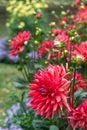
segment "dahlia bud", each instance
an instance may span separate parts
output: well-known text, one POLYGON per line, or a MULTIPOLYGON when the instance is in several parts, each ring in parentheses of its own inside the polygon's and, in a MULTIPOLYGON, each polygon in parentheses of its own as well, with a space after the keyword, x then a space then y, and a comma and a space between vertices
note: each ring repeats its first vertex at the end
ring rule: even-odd
POLYGON ((85 61, 84 57, 81 55, 77 55, 76 58, 77 62, 82 63, 85 61))
POLYGON ((58 47, 62 44, 60 43, 62 42, 58 41, 55 40, 54 42, 54 46, 57 47, 58 47))
POLYGON ((62 10, 61 15, 65 15, 64 16, 67 14, 64 10, 63 12, 62 10))
POLYGON ((64 56, 68 56, 68 54, 69 54, 67 50, 64 50, 64 56))
POLYGON ((75 37, 72 36, 70 39, 71 42, 75 42, 75 37))
POLYGON ((43 13, 38 13, 38 15, 37 13, 35 17, 39 19, 43 17, 43 13))
POLYGON ((56 23, 54 22, 52 22, 48 25, 51 27, 55 27, 56 23))
POLYGON ((27 45, 28 43, 28 41, 26 41, 25 40, 24 45, 27 45))
POLYGON ((36 41, 35 39, 34 44, 37 45, 38 43, 37 39, 36 41))
POLYGON ((54 9, 51 13, 51 14, 55 14, 55 13, 54 9))
POLYGON ((80 9, 84 9, 84 7, 85 7, 83 3, 81 3, 80 9))
POLYGON ((59 47, 57 48, 64 49, 65 48, 65 44, 66 43, 55 40, 54 43, 54 47, 59 47))
POLYGON ((38 22, 36 19, 34 23, 37 24, 38 22))
POLYGON ((78 54, 79 55, 75 55, 77 56, 73 58, 75 63, 80 64, 84 63, 85 61, 85 59, 82 55, 78 54))
POLYGON ((46 61, 43 63, 47 64, 50 62, 46 61))

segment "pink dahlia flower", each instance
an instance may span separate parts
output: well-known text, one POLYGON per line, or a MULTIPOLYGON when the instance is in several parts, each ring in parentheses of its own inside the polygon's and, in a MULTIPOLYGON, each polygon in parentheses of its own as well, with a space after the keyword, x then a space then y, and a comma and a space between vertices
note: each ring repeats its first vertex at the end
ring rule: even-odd
POLYGON ((67 79, 68 74, 69 76, 69 71, 66 71, 66 70, 63 65, 59 66, 55 65, 55 66, 50 65, 50 66, 45 69, 47 70, 42 70, 38 72, 35 76, 35 78, 33 82, 30 86, 32 90, 29 94, 32 98, 31 102, 31 106, 33 110, 36 110, 36 114, 40 114, 43 117, 49 118, 53 118, 56 112, 58 112, 61 117, 61 111, 64 105, 68 110, 70 109, 68 104, 67 101, 68 96, 69 92, 70 80, 67 79))
POLYGON ((20 51, 21 53, 24 49, 24 45, 27 41, 28 43, 28 39, 29 41, 31 37, 31 33, 28 31, 23 31, 25 32, 20 32, 18 35, 13 38, 10 44, 12 44, 10 46, 11 50, 11 54, 9 55, 15 56, 19 54, 20 51))
POLYGON ((80 10, 78 11, 76 16, 74 18, 74 22, 78 24, 78 23, 82 23, 86 22, 87 24, 87 6, 83 7, 85 8, 78 9, 80 10))
POLYGON ((68 35, 69 34, 62 33, 58 35, 57 35, 55 39, 55 41, 58 41, 58 43, 64 42, 66 46, 66 49, 69 50, 70 50, 70 39, 68 35))
POLYGON ((80 106, 76 108, 71 110, 70 115, 68 117, 70 120, 70 124, 73 128, 73 130, 77 130, 75 129, 80 128, 86 130, 87 130, 87 98, 80 106))
POLYGON ((80 4, 82 0, 75 0, 75 3, 74 3, 77 8, 80 4))
POLYGON ((87 42, 82 42, 82 44, 80 46, 76 45, 75 48, 74 53, 73 51, 72 56, 77 57, 77 56, 82 57, 80 59, 84 61, 87 61, 87 42))
POLYGON ((51 41, 46 41, 42 43, 39 48, 39 52, 37 53, 39 53, 39 57, 42 58, 43 54, 48 54, 50 50, 53 46, 53 42, 51 41))
POLYGON ((38 15, 37 13, 35 17, 37 18, 41 18, 45 15, 42 13, 38 13, 38 15))
MULTIPOLYGON (((76 72, 75 81, 77 83, 74 87, 74 92, 75 92, 79 89, 77 88, 81 88, 85 91, 87 91, 86 84, 86 80, 84 79, 83 78, 81 74, 77 73, 76 72)), ((71 76, 74 77, 74 75, 71 76)))

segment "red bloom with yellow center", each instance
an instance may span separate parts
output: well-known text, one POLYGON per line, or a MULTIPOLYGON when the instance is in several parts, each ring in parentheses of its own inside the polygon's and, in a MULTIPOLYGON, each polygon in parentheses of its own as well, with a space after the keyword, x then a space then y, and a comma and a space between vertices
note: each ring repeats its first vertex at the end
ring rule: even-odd
POLYGON ((10 48, 12 49, 11 52, 12 53, 10 55, 14 56, 18 55, 18 53, 23 51, 24 49, 24 45, 27 41, 28 43, 28 39, 29 41, 31 37, 31 33, 28 31, 23 31, 25 32, 20 32, 18 35, 13 38, 10 44, 11 44, 10 48))
POLYGON ((73 130, 76 130, 76 128, 81 128, 85 130, 87 130, 87 98, 80 106, 75 109, 72 109, 70 113, 70 116, 68 117, 70 120, 70 124, 73 128, 73 130))
POLYGON ((29 94, 32 98, 31 102, 31 106, 33 110, 36 110, 36 114, 40 114, 43 117, 49 118, 53 118, 56 112, 58 112, 61 117, 61 111, 64 105, 69 111, 69 106, 67 102, 67 98, 68 98, 70 82, 67 78, 68 74, 69 76, 69 71, 65 69, 63 65, 59 66, 55 65, 55 66, 50 65, 50 66, 45 69, 47 70, 43 70, 39 71, 36 75, 35 73, 35 78, 33 82, 30 86, 32 90, 29 94))

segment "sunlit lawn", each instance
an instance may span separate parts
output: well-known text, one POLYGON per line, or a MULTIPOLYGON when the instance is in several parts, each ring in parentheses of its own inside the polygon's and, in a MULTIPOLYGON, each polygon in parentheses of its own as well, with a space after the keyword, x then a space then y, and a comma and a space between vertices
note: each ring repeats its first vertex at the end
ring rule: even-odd
POLYGON ((18 71, 17 70, 16 66, 7 64, 1 64, 0 62, 0 126, 1 126, 6 116, 6 112, 8 108, 9 109, 11 106, 13 102, 10 97, 11 96, 15 94, 19 94, 20 92, 20 90, 16 89, 14 86, 13 82, 15 78, 19 75, 20 75, 18 71))

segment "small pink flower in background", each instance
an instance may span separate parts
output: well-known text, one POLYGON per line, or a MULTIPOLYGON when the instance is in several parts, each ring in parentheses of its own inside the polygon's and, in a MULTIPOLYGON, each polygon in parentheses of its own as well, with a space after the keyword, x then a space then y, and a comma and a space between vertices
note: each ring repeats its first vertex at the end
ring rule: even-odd
POLYGON ((75 3, 74 3, 77 8, 80 4, 82 0, 75 0, 75 3))
POLYGON ((39 57, 42 58, 43 54, 48 54, 50 50, 53 46, 53 42, 51 41, 46 41, 44 42, 40 45, 38 53, 39 53, 39 57))
POLYGON ((75 28, 75 26, 71 24, 69 25, 68 26, 68 30, 76 29, 75 28))
POLYGON ((77 24, 81 24, 85 22, 86 24, 87 22, 87 6, 84 6, 84 8, 80 8, 77 13, 73 20, 74 20, 74 23, 77 24))
POLYGON ((75 129, 80 128, 86 130, 87 130, 87 98, 80 106, 74 109, 72 108, 70 113, 69 114, 68 118, 70 119, 70 125, 72 126, 73 130, 77 130, 75 129))
POLYGON ((67 50, 70 50, 70 39, 68 35, 68 34, 63 31, 62 33, 56 36, 55 41, 58 41, 58 44, 60 42, 64 42, 67 50))
POLYGON ((11 54, 9 55, 15 56, 19 54, 20 51, 21 53, 24 49, 24 43, 25 45, 28 41, 28 39, 29 41, 31 37, 31 33, 28 31, 23 31, 25 32, 20 32, 18 35, 13 38, 10 44, 11 52, 11 54))
POLYGON ((62 31, 61 29, 53 29, 52 32, 53 33, 56 35, 60 34, 62 31))
POLYGON ((35 17, 37 18, 41 18, 45 15, 42 13, 38 13, 38 15, 37 13, 35 17))
POLYGON ((53 29, 52 32, 53 33, 57 36, 57 35, 62 34, 67 34, 66 30, 58 29, 53 29))
POLYGON ((32 98, 31 102, 31 106, 33 110, 36 110, 36 114, 40 114, 43 117, 49 118, 53 118, 56 112, 58 112, 61 117, 61 111, 63 106, 65 106, 68 110, 70 109, 68 104, 67 102, 67 98, 70 98, 68 97, 70 84, 71 81, 67 78, 69 74, 69 71, 65 69, 63 65, 59 66, 57 65, 53 66, 51 65, 44 70, 39 71, 36 75, 35 73, 35 78, 32 84, 30 84, 30 86, 32 90, 29 94, 32 98))
POLYGON ((58 26, 61 27, 66 24, 67 24, 68 20, 68 17, 65 16, 61 18, 58 22, 58 26))
MULTIPOLYGON (((77 73, 76 72, 75 81, 76 82, 78 83, 74 86, 74 92, 78 91, 78 88, 81 88, 85 91, 87 91, 86 84, 86 80, 84 79, 83 78, 81 74, 77 73)), ((74 75, 71 76, 74 77, 74 75)))
MULTIPOLYGON (((83 61, 87 61, 87 42, 81 42, 83 43, 79 46, 77 45, 76 44, 75 49, 72 55, 75 57, 79 56, 83 58, 82 59, 83 61)), ((81 58, 80 57, 80 59, 81 59, 81 58)))
POLYGON ((64 22, 62 21, 67 22, 68 22, 68 18, 65 16, 63 17, 62 17, 61 21, 64 22))

